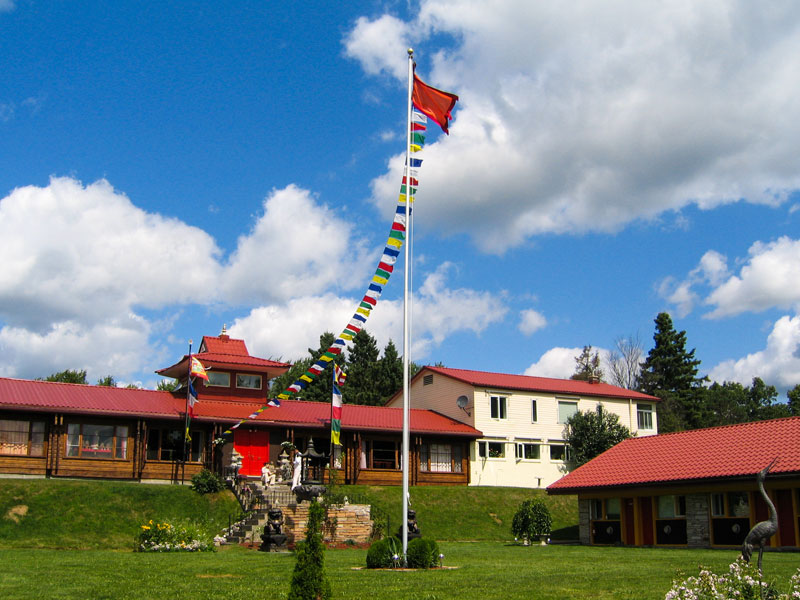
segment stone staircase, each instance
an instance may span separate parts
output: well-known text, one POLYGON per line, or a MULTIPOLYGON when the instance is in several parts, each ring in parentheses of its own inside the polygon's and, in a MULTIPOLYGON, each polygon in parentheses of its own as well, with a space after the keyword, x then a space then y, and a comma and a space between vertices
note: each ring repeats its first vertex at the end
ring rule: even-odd
POLYGON ((296 503, 295 495, 291 491, 288 485, 283 483, 265 488, 259 478, 238 483, 229 481, 230 486, 246 515, 245 519, 233 524, 222 533, 221 537, 225 538, 225 543, 260 543, 260 536, 268 517, 268 511, 272 508, 278 508, 285 512, 288 505, 296 503))

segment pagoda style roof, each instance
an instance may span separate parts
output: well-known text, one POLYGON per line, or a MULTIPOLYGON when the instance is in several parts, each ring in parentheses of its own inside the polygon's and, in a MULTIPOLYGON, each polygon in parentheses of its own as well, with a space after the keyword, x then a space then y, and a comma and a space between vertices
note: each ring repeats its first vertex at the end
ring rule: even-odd
MULTIPOLYGON (((291 364, 255 357, 250 355, 243 340, 230 338, 226 333, 219 336, 204 336, 200 346, 199 352, 194 355, 198 358, 206 369, 211 369, 215 368, 228 370, 237 369, 248 372, 265 374, 270 379, 282 374, 290 368, 291 364)), ((189 355, 184 355, 178 362, 168 367, 155 371, 160 375, 180 380, 187 379, 189 355)))

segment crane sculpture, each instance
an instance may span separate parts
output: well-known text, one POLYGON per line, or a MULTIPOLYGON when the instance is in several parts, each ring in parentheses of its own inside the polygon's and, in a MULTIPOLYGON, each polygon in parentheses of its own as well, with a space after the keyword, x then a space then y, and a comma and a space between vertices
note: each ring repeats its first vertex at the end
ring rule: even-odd
POLYGON ((778 459, 777 456, 774 460, 757 474, 757 482, 759 490, 769 510, 769 520, 757 523, 750 531, 743 542, 742 549, 742 558, 747 562, 749 562, 755 547, 758 546, 759 550, 758 561, 758 568, 760 572, 762 568, 762 560, 764 547, 770 537, 774 535, 778 530, 778 519, 776 510, 774 505, 767 494, 764 487, 764 481, 769 471, 774 465, 778 459))

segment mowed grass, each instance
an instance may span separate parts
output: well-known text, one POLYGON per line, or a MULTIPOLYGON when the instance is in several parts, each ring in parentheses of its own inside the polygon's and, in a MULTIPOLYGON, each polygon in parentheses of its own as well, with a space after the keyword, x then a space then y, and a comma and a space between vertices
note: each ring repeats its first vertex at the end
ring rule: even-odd
POLYGON ((230 492, 202 496, 192 491, 188 486, 139 484, 126 482, 30 479, 0 479, 0 548, 115 549, 132 549, 140 526, 150 520, 192 521, 198 524, 212 536, 217 534, 228 525, 228 516, 240 514, 238 502, 230 492))
MULTIPOLYGON (((739 553, 732 551, 586 547, 561 545, 527 547, 493 542, 442 542, 440 546, 445 555, 444 565, 459 568, 427 571, 377 571, 364 569, 366 550, 327 550, 324 564, 335 598, 353 600, 531 599, 662 599, 674 579, 697 573, 699 564, 723 572, 739 553)), ((216 553, 186 554, 146 554, 110 551, 0 550, 0 598, 61 598, 124 599, 167 598, 263 599, 286 598, 295 556, 290 553, 264 553, 240 547, 230 547, 216 553)), ((789 577, 798 566, 798 553, 769 553, 763 558, 768 580, 776 580, 780 591, 787 590, 789 577)))
MULTIPOLYGON (((512 540, 511 525, 514 514, 524 500, 537 496, 544 498, 550 510, 553 520, 552 538, 557 540, 578 539, 578 524, 577 499, 573 496, 547 496, 544 491, 523 488, 418 486, 410 488, 411 506, 416 512, 418 523, 424 537, 431 537, 440 541, 508 541, 512 540)), ((369 502, 390 515, 392 534, 399 528, 402 511, 402 488, 398 486, 340 486, 342 492, 367 496, 369 502)))

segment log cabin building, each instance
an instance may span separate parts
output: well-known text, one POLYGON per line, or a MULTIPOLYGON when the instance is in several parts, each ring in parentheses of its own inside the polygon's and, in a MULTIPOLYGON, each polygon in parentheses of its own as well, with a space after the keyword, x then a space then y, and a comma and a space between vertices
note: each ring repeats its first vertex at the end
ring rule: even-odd
MULTIPOLYGON (((109 478, 134 480, 181 481, 206 468, 222 473, 234 449, 243 457, 239 474, 257 478, 265 461, 275 463, 285 441, 304 451, 312 438, 318 450, 330 448, 330 404, 293 400, 283 401, 279 407, 270 407, 226 436, 222 433, 266 404, 269 396, 269 380, 287 371, 291 365, 250 355, 243 340, 231 338, 224 332, 217 337, 205 336, 196 356, 208 371, 209 381, 194 380, 198 398, 189 427, 190 437, 184 454, 184 429, 190 356, 156 372, 178 380, 182 387, 175 392, 120 388, 0 378, 0 475, 13 476, 109 478), (224 437, 226 444, 214 442, 224 437)), ((343 445, 334 455, 333 465, 342 483, 382 485, 401 485, 402 409, 346 404, 346 388, 341 437, 343 445)), ((465 485, 469 483, 469 446, 483 434, 470 426, 430 410, 410 410, 411 443, 409 476, 411 485, 465 485)))

